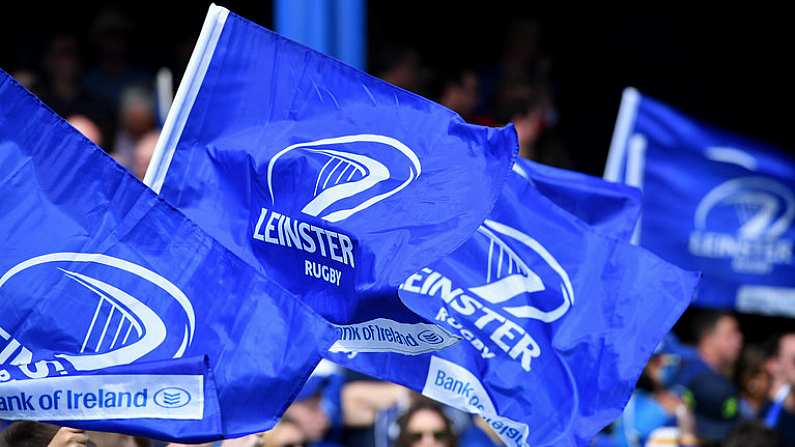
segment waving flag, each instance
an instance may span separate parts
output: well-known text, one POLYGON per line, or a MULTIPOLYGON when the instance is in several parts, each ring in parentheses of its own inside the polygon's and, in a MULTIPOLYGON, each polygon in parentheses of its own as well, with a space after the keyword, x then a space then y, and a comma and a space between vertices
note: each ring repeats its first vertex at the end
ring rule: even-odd
POLYGON ((163 439, 200 442, 265 430, 274 424, 337 335, 335 329, 296 298, 247 265, 161 199, 0 70, 0 214, 0 366, 0 419, 44 420, 96 430, 132 433, 163 439))
POLYGON ((393 297, 396 286, 415 270, 459 247, 476 229, 493 206, 510 168, 518 145, 513 128, 494 129, 467 124, 453 112, 423 98, 393 86, 271 32, 220 7, 212 6, 144 181, 238 256, 267 273, 333 323, 342 325, 339 349, 418 353, 447 346, 456 340, 440 330, 437 335, 446 339, 438 345, 424 342, 420 334, 429 329, 393 297), (373 326, 374 338, 352 338, 366 326, 373 326))
POLYGON ((704 277, 695 304, 708 307, 731 308, 746 312, 795 316, 795 259, 792 252, 795 239, 795 160, 765 145, 699 123, 660 103, 629 89, 625 91, 605 174, 606 179, 643 188, 643 214, 635 236, 640 244, 683 268, 703 271, 704 277))
POLYGON ((649 356, 689 303, 699 276, 669 265, 644 250, 631 245, 625 240, 637 216, 637 191, 586 177, 523 162, 507 182, 498 204, 475 235, 456 252, 418 271, 402 284, 399 296, 411 309, 463 339, 455 346, 407 360, 396 355, 359 353, 346 364, 375 376, 400 383, 442 402, 481 415, 508 446, 582 445, 620 414, 649 356), (540 189, 552 192, 555 181, 565 185, 552 195, 591 221, 592 228, 551 201, 540 189), (625 222, 614 229, 616 239, 604 222, 625 222))
POLYGON ((539 192, 556 205, 603 234, 628 241, 634 229, 641 212, 641 195, 638 189, 625 185, 607 181, 581 173, 545 165, 518 157, 512 171, 532 183, 539 192))

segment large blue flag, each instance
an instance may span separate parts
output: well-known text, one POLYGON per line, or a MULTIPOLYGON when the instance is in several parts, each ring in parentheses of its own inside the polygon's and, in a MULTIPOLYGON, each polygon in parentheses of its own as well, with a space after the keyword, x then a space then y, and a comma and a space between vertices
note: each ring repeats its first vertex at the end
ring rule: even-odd
POLYGON ((418 320, 389 293, 405 278, 428 262, 452 252, 472 234, 493 206, 512 163, 518 145, 513 128, 494 129, 468 124, 453 112, 430 101, 393 86, 271 32, 220 7, 212 6, 188 69, 184 77, 144 182, 239 256, 270 275, 334 324, 366 323, 377 326, 377 337, 357 345, 338 346, 343 349, 417 353, 449 345, 455 340, 438 331, 446 341, 440 345, 427 344, 418 336, 430 326, 402 324, 418 320))
POLYGON ((201 441, 265 430, 274 424, 336 336, 336 330, 295 297, 246 264, 184 217, 0 70, 0 293, 0 419, 48 420, 84 428, 140 434, 161 439, 201 441))
POLYGON ((435 399, 461 409, 481 414, 508 446, 580 445, 589 443, 592 436, 621 413, 651 352, 690 302, 699 275, 685 272, 625 241, 637 217, 637 192, 578 174, 561 171, 522 161, 509 179, 495 209, 473 237, 460 249, 412 275, 401 285, 400 296, 410 308, 464 339, 458 345, 405 360, 396 355, 359 353, 346 364, 409 387, 435 399), (575 216, 555 204, 546 194, 550 194, 580 215, 575 216))
POLYGON ((795 160, 765 145, 699 123, 656 101, 640 95, 635 89, 627 89, 624 95, 604 178, 641 187, 644 191, 642 216, 635 236, 641 245, 683 268, 703 271, 704 277, 695 304, 703 306, 738 310, 748 312, 795 316, 795 259, 793 252, 795 241, 795 160))

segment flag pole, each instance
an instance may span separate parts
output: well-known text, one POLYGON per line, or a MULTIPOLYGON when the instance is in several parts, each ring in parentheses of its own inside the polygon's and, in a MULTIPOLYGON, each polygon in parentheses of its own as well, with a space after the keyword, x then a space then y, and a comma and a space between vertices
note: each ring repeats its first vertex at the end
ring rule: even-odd
POLYGON ((621 168, 626 156, 627 143, 629 138, 632 125, 634 122, 640 97, 639 93, 635 88, 629 87, 623 91, 622 99, 610 146, 603 178, 610 181, 619 182, 623 180, 624 176, 622 175, 621 168))
POLYGON ((199 90, 227 18, 229 11, 225 8, 211 4, 198 39, 172 104, 170 108, 144 178, 144 183, 159 194, 163 184, 175 150, 199 90))

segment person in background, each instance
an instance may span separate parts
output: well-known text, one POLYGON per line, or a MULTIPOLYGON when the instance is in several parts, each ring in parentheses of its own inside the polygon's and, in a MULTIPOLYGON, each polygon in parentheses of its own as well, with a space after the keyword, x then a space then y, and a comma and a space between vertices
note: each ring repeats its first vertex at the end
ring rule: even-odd
POLYGON ((666 352, 659 352, 651 357, 639 379, 636 388, 621 417, 614 426, 612 445, 624 447, 647 446, 647 441, 668 438, 678 441, 692 434, 691 423, 692 417, 681 397, 669 389, 671 377, 679 366, 678 357, 666 352), (665 430, 657 430, 663 427, 669 428, 665 430))
POLYGON ((559 136, 553 131, 549 118, 551 107, 549 97, 544 91, 537 86, 524 82, 503 85, 499 90, 495 99, 495 124, 502 125, 512 122, 516 130, 519 144, 519 156, 545 164, 563 168, 571 168, 570 158, 559 136))
POLYGON ((155 123, 155 115, 154 98, 150 91, 141 87, 131 87, 126 89, 122 96, 119 112, 120 119, 113 148, 114 158, 127 168, 133 170, 136 146, 145 135, 154 129, 155 123))
POLYGON ((452 424, 440 406, 427 399, 421 399, 410 407, 401 417, 398 422, 399 430, 396 447, 457 447, 457 440, 452 428, 452 424))
POLYGON ((740 417, 744 419, 757 419, 762 407, 766 401, 771 385, 771 377, 765 366, 767 358, 764 351, 760 347, 753 345, 749 345, 744 348, 738 365, 735 383, 739 384, 739 409, 740 417))
POLYGON ((288 418, 282 418, 273 429, 261 435, 261 447, 301 447, 305 445, 306 441, 303 433, 299 427, 288 418))
POLYGON ((101 131, 97 125, 89 118, 83 115, 72 115, 67 117, 67 121, 70 124, 82 134, 96 145, 101 147, 103 140, 103 136, 101 131))
POLYGON ((472 122, 478 103, 478 78, 476 72, 472 69, 461 67, 438 70, 430 89, 431 98, 446 107, 457 113, 466 121, 472 122))
POLYGON ((700 311, 693 320, 693 333, 696 343, 696 350, 698 355, 683 359, 682 367, 674 380, 675 384, 685 388, 684 397, 695 415, 696 432, 701 442, 719 442, 732 430, 738 419, 738 402, 736 389, 728 377, 731 377, 742 347, 743 337, 736 318, 729 312, 705 309, 700 311))
POLYGON ((142 437, 136 437, 129 435, 117 433, 90 431, 85 432, 89 439, 89 443, 93 443, 97 447, 150 447, 151 443, 149 439, 142 437))
POLYGON ((16 81, 26 89, 33 93, 39 97, 43 96, 40 90, 40 78, 36 71, 26 66, 21 66, 7 71, 16 81))
POLYGON ((10 447, 149 447, 151 443, 148 439, 123 434, 89 431, 43 423, 28 421, 19 421, 12 424, 0 435, 0 445, 10 447))
MULTIPOLYGON (((112 124, 115 118, 114 110, 109 104, 97 98, 88 92, 81 83, 82 65, 78 42, 73 35, 58 33, 50 41, 43 59, 44 77, 41 94, 42 101, 60 115, 67 117, 77 117, 91 122, 91 134, 99 133, 99 137, 93 138, 89 136, 92 141, 101 146, 96 140, 106 141, 112 132, 112 124)), ((81 132, 84 128, 76 126, 81 132)))
POLYGON ((49 445, 53 447, 83 447, 87 445, 88 438, 83 431, 64 427, 60 428, 54 425, 28 421, 19 421, 13 423, 2 432, 2 441, 0 445, 11 447, 45 447, 49 445))
POLYGON ((294 401, 284 413, 284 417, 295 425, 301 431, 307 444, 316 447, 335 447, 340 445, 339 440, 342 422, 342 414, 341 391, 343 379, 339 371, 339 367, 331 362, 323 360, 318 365, 294 401))
POLYGON ((134 150, 132 162, 132 171, 137 178, 143 180, 150 161, 155 149, 156 144, 160 134, 159 130, 152 130, 141 137, 137 143, 134 150))
POLYGON ((373 61, 372 68, 374 75, 389 83, 415 93, 420 93, 425 85, 427 77, 422 66, 419 54, 415 49, 399 46, 391 46, 381 50, 376 56, 373 61))
POLYGON ((133 23, 118 5, 111 4, 102 8, 97 15, 91 26, 90 33, 91 42, 94 50, 94 58, 97 63, 88 70, 83 80, 83 84, 90 94, 105 102, 114 110, 118 109, 124 91, 130 87, 138 85, 150 85, 152 81, 152 76, 144 71, 135 67, 131 60, 130 50, 135 28, 133 23))
POLYGON ((773 430, 756 421, 743 421, 738 425, 722 443, 720 447, 782 447, 784 446, 779 435, 773 430))
POLYGON ((345 428, 345 445, 357 447, 379 447, 388 443, 390 435, 389 431, 393 421, 411 405, 414 393, 406 387, 388 382, 377 381, 365 376, 350 372, 349 381, 342 387, 342 395, 343 421, 345 428))
POLYGON ((766 364, 766 368, 772 378, 772 385, 768 394, 769 401, 760 412, 760 416, 767 426, 776 430, 781 435, 785 445, 795 447, 795 392, 793 388, 795 384, 795 332, 790 332, 769 340, 767 344, 768 359, 766 364))

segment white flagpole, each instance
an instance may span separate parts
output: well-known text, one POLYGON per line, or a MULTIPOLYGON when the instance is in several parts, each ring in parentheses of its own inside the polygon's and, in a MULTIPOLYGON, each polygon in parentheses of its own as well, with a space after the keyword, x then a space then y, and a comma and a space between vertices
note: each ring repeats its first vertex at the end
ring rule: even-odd
POLYGON ((638 91, 631 87, 629 87, 624 90, 620 107, 610 146, 603 178, 610 181, 619 182, 624 182, 624 176, 621 171, 621 167, 626 157, 627 146, 632 126, 635 120, 638 104, 640 100, 640 95, 638 91))
POLYGON ((166 119, 144 178, 144 183, 156 192, 160 192, 178 142, 196 98, 219 39, 229 12, 227 9, 211 4, 199 37, 188 64, 186 70, 166 119))

